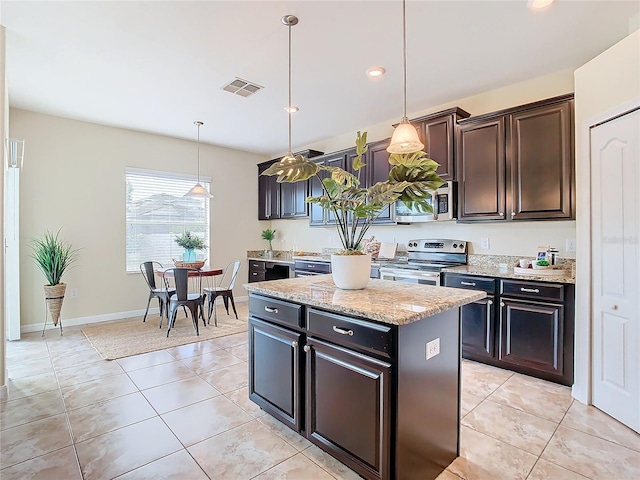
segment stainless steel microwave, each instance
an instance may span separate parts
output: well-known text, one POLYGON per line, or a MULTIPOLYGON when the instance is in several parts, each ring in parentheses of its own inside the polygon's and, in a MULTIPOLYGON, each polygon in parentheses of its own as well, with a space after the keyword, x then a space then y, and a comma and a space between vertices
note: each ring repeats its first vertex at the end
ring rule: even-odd
POLYGON ((415 209, 410 209, 402 202, 396 202, 395 207, 395 219, 398 224, 404 224, 438 221, 451 221, 456 219, 456 183, 452 181, 448 181, 435 191, 427 201, 433 207, 433 214, 426 214, 415 209))

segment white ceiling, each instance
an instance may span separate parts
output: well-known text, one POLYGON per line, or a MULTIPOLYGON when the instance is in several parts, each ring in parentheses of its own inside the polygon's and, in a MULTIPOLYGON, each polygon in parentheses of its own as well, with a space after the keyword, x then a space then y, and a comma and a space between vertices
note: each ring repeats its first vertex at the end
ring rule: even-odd
MULTIPOLYGON (((402 114, 401 1, 233 1, 103 1, 2 1, 0 19, 7 29, 6 64, 10 106, 90 122, 194 140, 196 132, 193 120, 202 120, 201 141, 264 154, 285 153, 287 140, 287 29, 280 20, 284 14, 296 14, 301 21, 293 30, 293 103, 301 108, 293 117, 293 142, 295 147, 392 119, 399 120, 402 114), (236 76, 266 87, 247 99, 225 92, 220 88, 236 76), (364 71, 375 64, 387 68, 387 74, 374 82, 366 77, 364 71)), ((638 20, 640 1, 558 1, 544 13, 529 12, 525 0, 495 1, 415 1, 407 1, 408 113, 538 76, 580 66, 629 34, 630 18, 638 20)))

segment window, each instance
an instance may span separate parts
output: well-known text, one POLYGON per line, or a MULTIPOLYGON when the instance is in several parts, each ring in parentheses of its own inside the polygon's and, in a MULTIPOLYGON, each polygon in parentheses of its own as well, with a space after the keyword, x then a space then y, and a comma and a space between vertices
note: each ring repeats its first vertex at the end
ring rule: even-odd
MULTIPOLYGON (((205 245, 209 246, 210 217, 209 212, 209 199, 187 197, 183 196, 197 183, 197 177, 182 174, 127 168, 125 172, 126 180, 126 269, 127 273, 139 272, 139 265, 146 261, 156 261, 162 263, 166 268, 173 266, 173 259, 182 259, 183 249, 175 243, 175 237, 188 230, 205 240, 205 245)), ((209 191, 210 179, 200 176, 200 183, 209 191)), ((208 258, 208 250, 196 252, 199 259, 208 258)))

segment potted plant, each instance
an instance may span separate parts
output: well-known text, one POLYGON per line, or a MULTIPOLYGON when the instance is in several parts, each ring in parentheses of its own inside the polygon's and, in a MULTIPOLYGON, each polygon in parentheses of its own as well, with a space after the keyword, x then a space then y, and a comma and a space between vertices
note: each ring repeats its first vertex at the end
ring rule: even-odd
POLYGON ((277 182, 294 182, 305 181, 314 176, 320 180, 323 187, 323 194, 315 197, 308 197, 305 201, 320 205, 323 209, 331 211, 336 219, 336 226, 343 250, 332 256, 332 270, 334 281, 339 288, 356 289, 365 287, 369 279, 370 263, 370 255, 364 253, 360 250, 363 239, 375 220, 382 212, 385 206, 399 201, 426 213, 432 213, 432 207, 428 201, 433 191, 445 182, 436 173, 438 164, 421 151, 405 154, 393 154, 388 158, 391 167, 388 179, 366 188, 360 187, 360 171, 365 165, 361 158, 367 152, 367 133, 356 132, 356 157, 353 162, 354 175, 338 167, 331 167, 320 165, 301 156, 287 156, 264 171, 261 175, 278 175, 277 182), (341 274, 345 270, 352 273, 356 270, 353 265, 344 266, 345 257, 361 264, 358 279, 343 281, 341 274))
POLYGON ((269 250, 265 252, 269 258, 272 258, 273 256, 272 242, 275 238, 276 229, 266 229, 264 230, 263 230, 261 235, 264 240, 268 241, 269 245, 269 250))
POLYGON ((47 231, 42 237, 31 239, 32 252, 31 257, 44 275, 48 283, 44 287, 46 303, 55 327, 57 326, 66 289, 66 284, 61 282, 62 275, 77 261, 78 249, 73 249, 69 243, 59 238, 59 230, 55 235, 47 231))
POLYGON ((202 250, 207 248, 205 244, 203 239, 197 236, 188 230, 187 230, 181 235, 175 237, 175 242, 181 247, 185 249, 183 256, 183 262, 196 262, 196 257, 195 250, 202 250))

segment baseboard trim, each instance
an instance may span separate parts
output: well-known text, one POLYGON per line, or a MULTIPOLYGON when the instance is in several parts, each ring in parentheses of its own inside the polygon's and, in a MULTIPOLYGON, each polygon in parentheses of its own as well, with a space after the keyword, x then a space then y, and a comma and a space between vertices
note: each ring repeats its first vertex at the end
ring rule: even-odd
MULTIPOLYGON (((145 309, 131 311, 119 312, 90 316, 67 319, 62 320, 63 328, 90 324, 123 319, 145 315, 145 309)), ((40 331, 42 331, 43 326, 41 322, 40 324, 34 324, 22 325, 20 329, 21 333, 30 333, 40 331)), ((239 303, 248 301, 248 296, 244 296, 240 297, 234 297, 234 300, 239 303)), ((46 330, 58 329, 59 325, 55 326, 49 321, 47 321, 46 330)), ((159 314, 159 308, 155 307, 149 309, 149 314, 159 314)))

